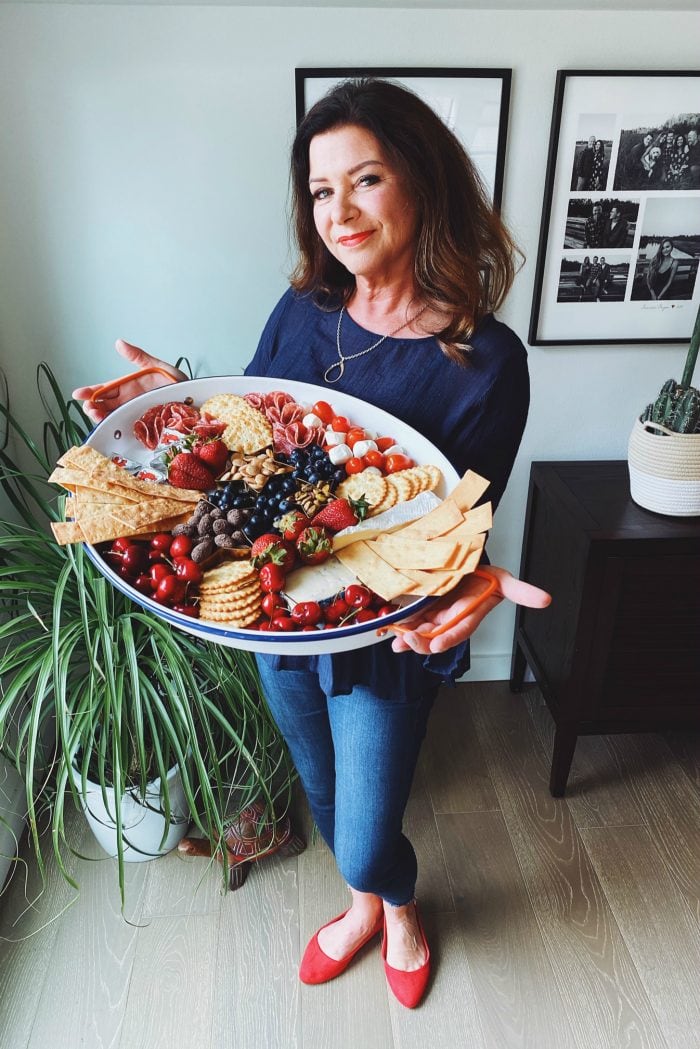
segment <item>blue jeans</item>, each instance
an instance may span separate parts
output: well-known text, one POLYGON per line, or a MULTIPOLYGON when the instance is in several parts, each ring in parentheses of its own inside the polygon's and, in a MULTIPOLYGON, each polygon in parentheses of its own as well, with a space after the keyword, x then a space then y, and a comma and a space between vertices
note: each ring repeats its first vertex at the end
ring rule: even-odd
POLYGON ((413 847, 401 830, 419 750, 438 686, 414 700, 380 698, 364 686, 356 686, 349 695, 327 696, 320 688, 317 674, 307 670, 271 670, 264 659, 257 659, 268 706, 290 750, 318 828, 334 854, 340 872, 350 887, 358 891, 376 894, 394 906, 403 905, 413 900, 418 865, 413 847))

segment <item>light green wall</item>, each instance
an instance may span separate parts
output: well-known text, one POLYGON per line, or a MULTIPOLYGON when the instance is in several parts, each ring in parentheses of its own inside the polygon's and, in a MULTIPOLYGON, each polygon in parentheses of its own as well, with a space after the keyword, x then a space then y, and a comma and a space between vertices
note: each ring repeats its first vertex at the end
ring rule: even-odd
MULTIPOLYGON (((0 353, 11 382, 16 409, 27 419, 38 413, 32 379, 37 362, 48 359, 66 387, 120 374, 112 346, 119 335, 169 359, 185 353, 202 373, 237 372, 250 358, 266 316, 285 285, 290 258, 285 216, 288 149, 294 125, 294 66, 506 66, 514 70, 503 212, 529 258, 501 316, 525 338, 528 325, 555 75, 557 68, 693 68, 700 36, 700 15, 688 12, 388 11, 353 9, 40 5, 0 4, 0 353)), ((623 458, 632 419, 668 375, 680 373, 680 347, 532 348, 533 406, 527 435, 489 547, 493 558, 517 570, 529 463, 533 458, 623 458)), ((482 676, 507 676, 512 627, 511 610, 499 609, 481 631, 475 645, 476 663, 482 676)))

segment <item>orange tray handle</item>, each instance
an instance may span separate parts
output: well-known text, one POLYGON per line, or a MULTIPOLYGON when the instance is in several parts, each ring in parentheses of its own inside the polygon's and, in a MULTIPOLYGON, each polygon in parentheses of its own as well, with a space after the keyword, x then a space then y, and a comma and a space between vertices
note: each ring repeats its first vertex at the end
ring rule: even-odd
MULTIPOLYGON (((451 619, 428 633, 421 633, 422 637, 431 640, 451 629, 468 616, 492 594, 498 588, 498 578, 484 568, 476 568, 472 574, 487 580, 488 584, 483 591, 476 596, 470 604, 451 619)), ((395 632, 399 635, 410 632, 409 629, 398 624, 392 624, 391 626, 378 630, 377 634, 381 636, 390 630, 395 632)))
POLYGON ((90 403, 96 403, 103 399, 107 393, 130 381, 137 379, 145 375, 153 373, 159 373, 168 379, 172 382, 176 381, 171 374, 164 368, 157 365, 152 365, 103 384, 97 388, 90 399, 90 403))

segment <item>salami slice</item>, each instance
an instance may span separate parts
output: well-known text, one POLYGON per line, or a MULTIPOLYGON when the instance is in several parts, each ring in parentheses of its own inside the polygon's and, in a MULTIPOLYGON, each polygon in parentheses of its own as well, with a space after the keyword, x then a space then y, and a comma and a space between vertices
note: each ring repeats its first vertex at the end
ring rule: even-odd
POLYGON ((193 428, 200 420, 200 413, 198 409, 183 402, 174 401, 150 407, 134 424, 132 433, 137 440, 150 450, 154 450, 158 446, 163 429, 172 429, 184 434, 193 432, 193 428))

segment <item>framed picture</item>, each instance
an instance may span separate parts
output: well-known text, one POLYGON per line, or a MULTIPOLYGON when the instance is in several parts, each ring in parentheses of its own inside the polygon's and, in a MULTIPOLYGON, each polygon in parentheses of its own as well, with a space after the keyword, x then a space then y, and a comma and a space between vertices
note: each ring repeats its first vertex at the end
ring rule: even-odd
POLYGON ((677 343, 689 341, 700 300, 700 72, 627 72, 559 70, 557 74, 529 336, 532 345, 677 343))
POLYGON ((411 90, 429 104, 459 139, 478 169, 496 207, 501 205, 511 78, 511 69, 337 68, 296 68, 295 75, 297 124, 301 121, 308 109, 329 90, 343 80, 355 77, 370 76, 391 79, 411 90))

